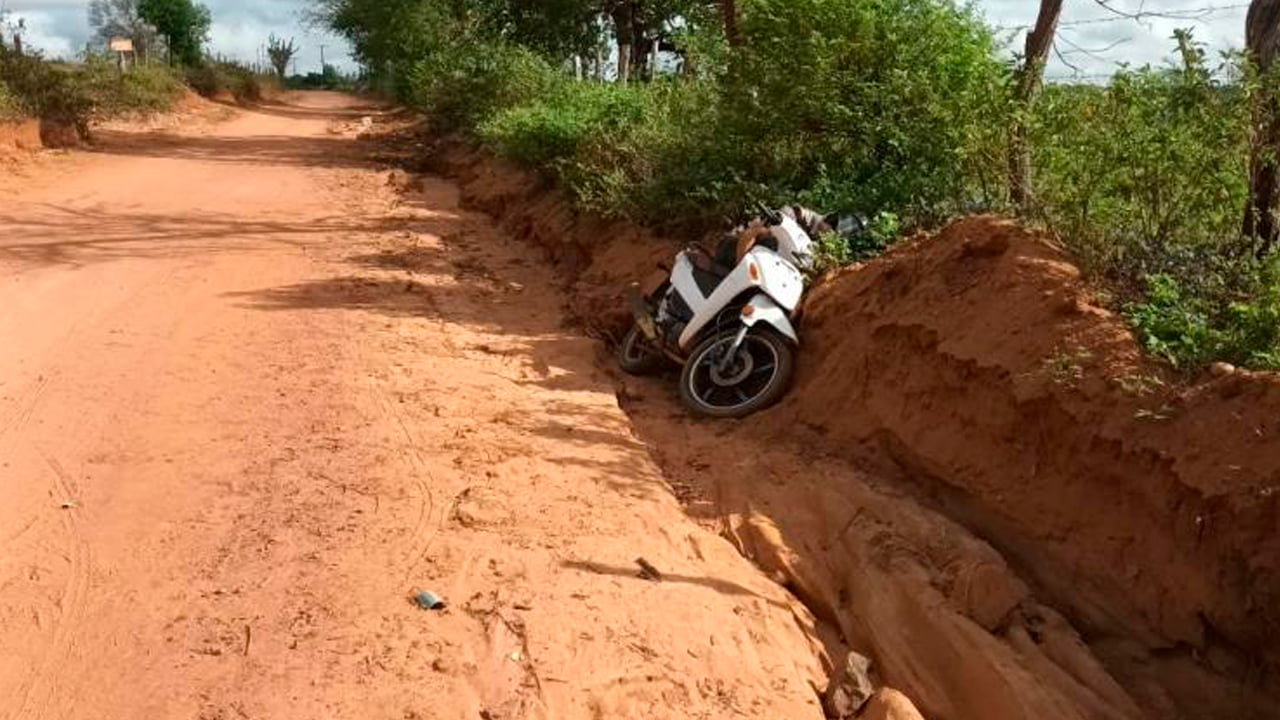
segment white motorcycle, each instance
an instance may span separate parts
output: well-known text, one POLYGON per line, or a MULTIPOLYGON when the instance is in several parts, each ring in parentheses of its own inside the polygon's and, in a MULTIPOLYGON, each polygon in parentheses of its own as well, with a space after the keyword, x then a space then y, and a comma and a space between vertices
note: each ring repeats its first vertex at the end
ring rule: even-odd
POLYGON ((766 219, 725 240, 714 257, 697 245, 679 252, 668 280, 646 296, 633 286, 630 299, 636 322, 617 350, 621 369, 636 376, 656 371, 669 359, 684 365, 679 385, 682 400, 696 414, 718 418, 742 418, 780 401, 791 383, 799 338, 793 321, 805 289, 804 269, 810 264, 816 226, 827 227, 813 212, 789 210, 768 215, 766 219))

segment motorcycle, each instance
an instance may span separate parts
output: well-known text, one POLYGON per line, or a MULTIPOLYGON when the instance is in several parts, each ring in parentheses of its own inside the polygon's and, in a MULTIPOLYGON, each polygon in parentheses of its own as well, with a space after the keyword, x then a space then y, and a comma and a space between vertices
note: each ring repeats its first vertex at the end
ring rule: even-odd
POLYGON ((815 235, 837 224, 810 211, 796 208, 771 213, 723 239, 715 256, 699 246, 689 246, 677 255, 668 278, 649 294, 642 294, 636 285, 628 295, 635 323, 618 347, 617 358, 623 371, 639 376, 657 371, 669 360, 681 364, 680 397, 694 414, 715 418, 742 418, 774 404, 785 394, 792 380, 799 337, 795 326, 796 314, 805 289, 805 269, 811 265, 815 235))

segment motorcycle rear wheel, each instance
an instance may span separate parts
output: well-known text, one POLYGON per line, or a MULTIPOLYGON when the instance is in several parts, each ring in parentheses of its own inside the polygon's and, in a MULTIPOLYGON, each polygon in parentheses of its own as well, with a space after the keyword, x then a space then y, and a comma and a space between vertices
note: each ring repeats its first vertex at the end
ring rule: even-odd
POLYGON ((686 406, 697 415, 725 419, 743 418, 777 403, 789 388, 795 369, 794 349, 786 339, 769 328, 758 326, 749 330, 735 357, 726 369, 720 369, 720 363, 737 335, 737 331, 725 331, 709 337, 695 348, 684 367, 680 382, 680 395, 686 406))
POLYGON ((665 363, 665 358, 657 350, 652 347, 638 325, 633 325, 618 347, 616 354, 620 368, 628 374, 640 376, 653 374, 662 368, 665 363))

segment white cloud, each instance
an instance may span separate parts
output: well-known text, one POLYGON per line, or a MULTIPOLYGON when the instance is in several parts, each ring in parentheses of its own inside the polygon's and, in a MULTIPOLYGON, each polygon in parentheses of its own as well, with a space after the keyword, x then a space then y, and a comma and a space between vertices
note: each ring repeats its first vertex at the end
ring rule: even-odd
POLYGON ((21 17, 24 22, 23 40, 27 47, 37 49, 50 56, 65 57, 74 55, 80 47, 75 36, 66 33, 63 24, 55 13, 42 10, 30 10, 22 13, 21 17))

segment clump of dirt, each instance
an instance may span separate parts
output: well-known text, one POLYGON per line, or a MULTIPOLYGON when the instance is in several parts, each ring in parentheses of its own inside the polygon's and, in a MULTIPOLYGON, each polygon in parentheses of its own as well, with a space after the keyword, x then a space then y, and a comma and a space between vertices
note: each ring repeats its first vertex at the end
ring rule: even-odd
MULTIPOLYGON (((997 217, 960 220, 938 234, 909 241, 879 260, 838 273, 815 288, 806 303, 800 378, 782 406, 738 424, 692 422, 678 409, 669 380, 626 381, 619 398, 691 513, 718 528, 840 633, 826 641, 831 671, 845 647, 866 654, 885 683, 904 691, 928 717, 981 720, 996 718, 1262 718, 1274 716, 1280 623, 1280 515, 1275 496, 1280 486, 1280 378, 1236 371, 1187 385, 1145 361, 1122 319, 1093 304, 1076 268, 1042 236, 997 217)), ((459 179, 465 201, 498 217, 509 232, 533 242, 562 268, 574 301, 568 312, 607 337, 628 322, 621 296, 625 284, 649 278, 677 244, 634 226, 581 216, 547 183, 458 140, 439 142, 428 167, 459 179)))
POLYGON ((831 450, 873 440, 903 466, 933 503, 999 548, 1033 584, 1095 638, 1139 638, 1153 651, 1196 656, 1210 669, 1240 678, 1280 663, 1280 521, 1280 377, 1237 371, 1190 385, 1167 378, 1144 361, 1124 321, 1091 303, 1077 269, 1042 236, 995 217, 957 221, 938 235, 904 245, 880 260, 846 271, 813 291, 806 308, 802 377, 785 404, 757 422, 802 425, 831 450))
POLYGON ((1273 662, 1280 661, 1280 543, 1276 492, 1280 487, 1280 377, 1239 372, 1191 386, 1169 381, 1145 362, 1123 320, 1091 304, 1075 267, 1041 237, 995 217, 958 221, 939 235, 900 248, 880 261, 847 272, 812 293, 805 321, 804 371, 787 403, 767 421, 789 420, 807 425, 834 447, 874 438, 925 481, 936 483, 940 500, 969 516, 1003 551, 1022 559, 1041 585, 1063 600, 1097 633, 1146 632, 1168 643, 1204 648, 1224 641, 1273 662))
POLYGON ((16 154, 30 153, 42 149, 44 146, 41 140, 39 120, 27 119, 26 120, 0 121, 0 157, 6 157, 16 154))

